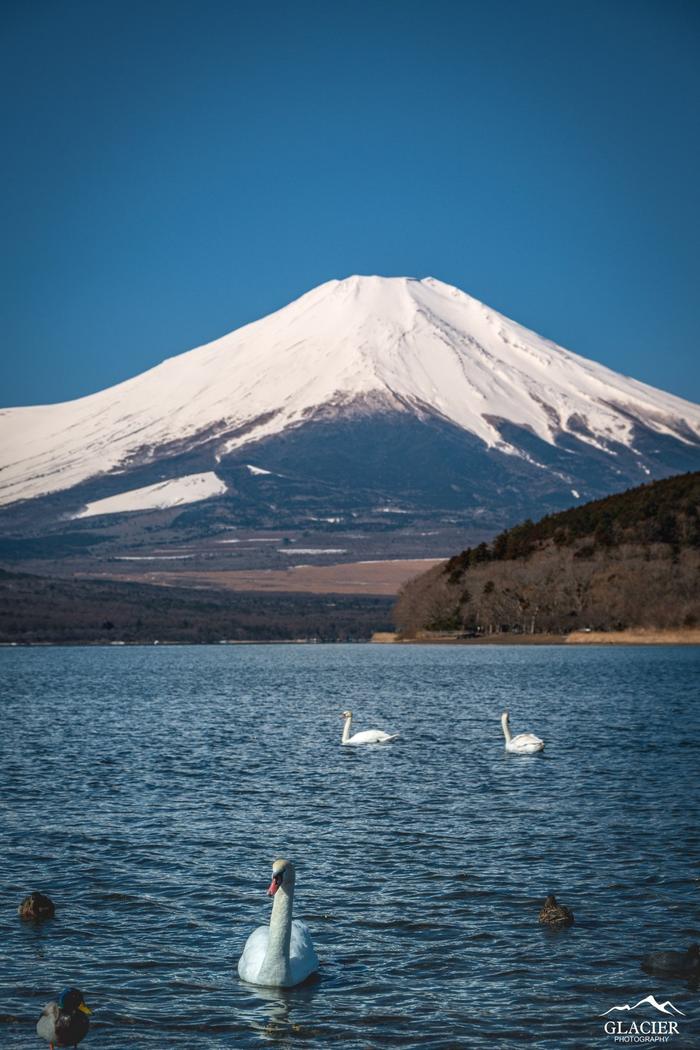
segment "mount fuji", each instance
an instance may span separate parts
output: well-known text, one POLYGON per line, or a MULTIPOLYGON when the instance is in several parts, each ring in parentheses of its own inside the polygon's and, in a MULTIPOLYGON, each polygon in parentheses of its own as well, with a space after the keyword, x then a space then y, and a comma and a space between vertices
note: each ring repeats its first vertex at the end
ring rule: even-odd
POLYGON ((444 528, 493 532, 529 515, 533 517, 667 475, 700 468, 700 406, 621 375, 554 344, 439 279, 354 277, 326 282, 280 310, 211 343, 169 359, 139 376, 81 399, 56 405, 6 409, 0 412, 0 529, 6 534, 41 535, 62 530, 108 529, 129 522, 131 529, 185 527, 204 537, 224 528, 373 531, 388 534, 424 527, 424 536, 439 536, 444 528))

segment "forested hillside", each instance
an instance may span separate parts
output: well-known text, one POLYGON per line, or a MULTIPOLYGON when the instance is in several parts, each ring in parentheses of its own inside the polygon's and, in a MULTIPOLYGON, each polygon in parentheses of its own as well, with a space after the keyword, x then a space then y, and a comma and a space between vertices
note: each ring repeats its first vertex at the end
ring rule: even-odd
POLYGON ((524 633, 552 632, 563 633, 582 628, 610 630, 633 626, 660 627, 688 627, 700 624, 700 473, 695 472, 662 480, 546 517, 535 523, 529 520, 498 535, 491 543, 469 548, 409 583, 401 591, 394 613, 399 632, 408 637, 420 630, 490 633, 504 631, 524 633))
POLYGON ((210 643, 224 641, 275 641, 293 639, 320 641, 367 641, 374 631, 390 627, 390 598, 375 596, 251 593, 158 586, 108 580, 48 578, 0 570, 0 643, 125 643, 169 642, 210 643))

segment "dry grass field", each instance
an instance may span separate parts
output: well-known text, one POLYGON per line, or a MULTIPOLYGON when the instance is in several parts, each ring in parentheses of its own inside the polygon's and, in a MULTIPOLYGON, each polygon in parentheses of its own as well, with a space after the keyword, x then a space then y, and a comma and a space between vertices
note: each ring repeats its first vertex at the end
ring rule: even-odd
POLYGON ((566 642, 570 644, 641 644, 696 644, 700 644, 700 628, 672 629, 632 628, 622 631, 600 632, 593 631, 587 632, 581 631, 573 632, 566 637, 566 642))
POLYGON ((191 572, 180 570, 176 572, 160 571, 138 574, 120 575, 118 579, 164 586, 201 587, 250 592, 256 591, 267 592, 395 596, 403 583, 438 563, 442 559, 402 559, 393 561, 378 561, 356 562, 319 566, 297 566, 284 570, 232 570, 191 572))

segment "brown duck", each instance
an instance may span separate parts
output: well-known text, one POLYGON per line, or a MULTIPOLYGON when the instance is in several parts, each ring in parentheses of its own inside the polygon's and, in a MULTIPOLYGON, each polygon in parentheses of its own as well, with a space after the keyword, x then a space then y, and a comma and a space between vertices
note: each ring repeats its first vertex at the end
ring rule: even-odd
POLYGON ((25 920, 39 920, 53 918, 55 913, 55 906, 51 899, 45 895, 39 892, 31 892, 21 903, 18 907, 18 913, 21 918, 25 920))
POLYGON ((546 899, 538 917, 540 923, 556 928, 562 928, 574 924, 574 915, 570 909, 558 903, 554 895, 549 895, 546 899))

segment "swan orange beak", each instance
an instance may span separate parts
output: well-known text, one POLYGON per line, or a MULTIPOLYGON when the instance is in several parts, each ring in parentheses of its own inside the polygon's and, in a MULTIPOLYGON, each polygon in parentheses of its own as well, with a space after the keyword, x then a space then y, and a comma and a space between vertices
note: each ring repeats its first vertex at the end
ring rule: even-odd
POLYGON ((283 878, 283 874, 284 873, 280 872, 273 875, 272 881, 268 889, 267 895, 273 897, 281 885, 283 878))

